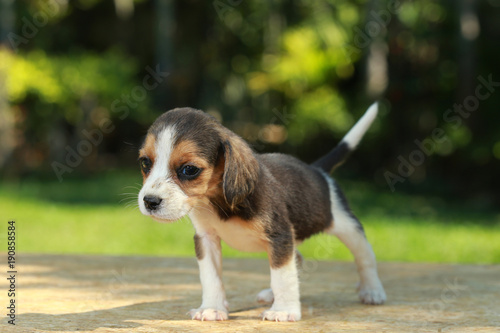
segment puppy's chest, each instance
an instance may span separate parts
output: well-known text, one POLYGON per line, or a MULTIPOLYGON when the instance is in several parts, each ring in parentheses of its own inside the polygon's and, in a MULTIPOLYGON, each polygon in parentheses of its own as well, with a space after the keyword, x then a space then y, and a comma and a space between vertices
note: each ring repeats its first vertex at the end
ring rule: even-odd
POLYGON ((231 247, 240 251, 251 252, 259 252, 266 251, 267 241, 262 227, 260 221, 244 221, 239 218, 233 218, 223 221, 217 218, 206 216, 199 216, 199 215, 192 219, 193 224, 198 234, 209 233, 215 233, 225 242, 231 247))

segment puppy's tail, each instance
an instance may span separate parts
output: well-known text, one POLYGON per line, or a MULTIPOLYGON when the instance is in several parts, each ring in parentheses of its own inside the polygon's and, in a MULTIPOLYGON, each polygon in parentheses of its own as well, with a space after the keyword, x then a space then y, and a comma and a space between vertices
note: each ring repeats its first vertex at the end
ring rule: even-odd
POLYGON ((344 162, 352 151, 354 150, 376 117, 378 112, 378 102, 372 104, 365 113, 343 138, 337 146, 327 154, 312 164, 312 165, 317 167, 328 173, 344 162))

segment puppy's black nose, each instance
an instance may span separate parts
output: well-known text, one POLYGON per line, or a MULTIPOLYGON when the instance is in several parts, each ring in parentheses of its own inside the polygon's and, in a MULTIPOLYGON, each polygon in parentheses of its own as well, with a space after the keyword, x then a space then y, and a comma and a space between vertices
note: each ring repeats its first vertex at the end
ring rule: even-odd
POLYGON ((156 196, 145 196, 143 200, 146 208, 151 211, 152 211, 156 210, 162 201, 162 199, 156 196))

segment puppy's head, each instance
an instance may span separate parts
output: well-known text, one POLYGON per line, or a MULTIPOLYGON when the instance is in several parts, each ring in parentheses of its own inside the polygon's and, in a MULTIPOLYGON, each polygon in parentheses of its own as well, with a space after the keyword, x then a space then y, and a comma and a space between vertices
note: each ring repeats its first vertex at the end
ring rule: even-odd
POLYGON ((186 215, 194 208, 209 201, 217 200, 220 207, 221 197, 226 210, 233 210, 249 195, 253 192, 259 172, 259 165, 250 147, 239 137, 225 128, 212 117, 201 111, 188 108, 180 108, 166 112, 155 121, 149 130, 144 143, 139 153, 139 159, 143 180, 143 186, 138 197, 139 206, 142 213, 148 215, 161 222, 175 221, 186 215))

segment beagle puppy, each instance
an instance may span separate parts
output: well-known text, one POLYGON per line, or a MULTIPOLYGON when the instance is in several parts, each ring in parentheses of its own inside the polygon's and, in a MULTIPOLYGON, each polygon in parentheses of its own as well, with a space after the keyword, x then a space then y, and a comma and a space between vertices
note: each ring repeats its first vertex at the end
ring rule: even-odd
POLYGON ((301 319, 301 310, 297 264, 301 258, 295 246, 313 235, 322 232, 337 236, 353 253, 360 277, 359 298, 365 304, 382 304, 387 298, 378 276, 374 252, 366 238, 361 223, 351 211, 343 194, 337 184, 329 175, 333 168, 340 164, 357 145, 377 115, 378 107, 374 103, 335 148, 311 165, 284 154, 258 154, 240 137, 220 124, 217 120, 202 111, 189 108, 177 108, 161 115, 150 128, 138 156, 143 177, 143 186, 138 196, 140 211, 158 221, 168 223, 188 215, 195 229, 194 242, 202 287, 202 305, 188 312, 193 320, 228 320, 228 306, 222 281, 221 240, 240 251, 266 251, 269 257, 271 276, 270 289, 262 290, 257 297, 258 302, 272 302, 272 307, 262 313, 262 319, 276 321, 297 321, 301 319))

